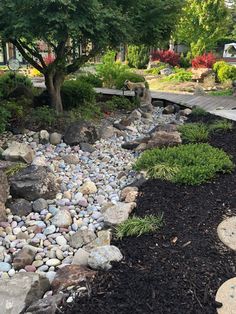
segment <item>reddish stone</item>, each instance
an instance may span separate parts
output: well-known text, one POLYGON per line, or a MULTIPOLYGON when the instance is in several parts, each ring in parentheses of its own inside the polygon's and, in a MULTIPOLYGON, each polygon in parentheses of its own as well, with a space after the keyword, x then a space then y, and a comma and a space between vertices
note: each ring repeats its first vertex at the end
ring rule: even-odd
POLYGON ((87 282, 91 281, 95 276, 97 271, 93 271, 85 267, 84 267, 77 265, 66 265, 57 271, 56 275, 52 283, 52 288, 54 292, 64 290, 68 287, 73 286, 79 287, 81 286, 85 286, 87 282))
POLYGON ((26 265, 24 269, 28 272, 35 272, 36 271, 36 267, 32 265, 26 265))

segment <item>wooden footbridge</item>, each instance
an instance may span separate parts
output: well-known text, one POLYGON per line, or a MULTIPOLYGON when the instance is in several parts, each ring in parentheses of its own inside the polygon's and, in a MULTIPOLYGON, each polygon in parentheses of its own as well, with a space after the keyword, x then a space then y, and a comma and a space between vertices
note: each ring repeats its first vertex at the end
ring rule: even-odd
MULTIPOLYGON (((198 106, 213 114, 227 118, 236 121, 236 97, 230 96, 210 96, 206 95, 202 96, 190 94, 182 94, 166 92, 158 91, 151 91, 152 98, 156 100, 162 100, 167 103, 173 103, 190 108, 194 106, 198 106)), ((122 96, 124 92, 121 90, 102 88, 95 88, 96 93, 98 94, 110 96, 122 96)), ((45 88, 45 83, 42 81, 33 81, 34 87, 45 88)), ((134 92, 130 91, 125 91, 123 96, 129 97, 134 96, 134 92)))
MULTIPOLYGON (((152 98, 156 100, 164 100, 162 101, 173 103, 190 108, 196 106, 200 107, 209 112, 216 115, 231 119, 236 121, 236 97, 230 96, 210 96, 206 95, 202 96, 190 94, 181 94, 173 93, 158 91, 151 91, 152 98)), ((123 95, 123 91, 119 90, 102 88, 97 88, 95 89, 98 94, 119 96, 123 95)), ((134 96, 134 93, 130 91, 125 91, 124 95, 128 97, 134 96)))

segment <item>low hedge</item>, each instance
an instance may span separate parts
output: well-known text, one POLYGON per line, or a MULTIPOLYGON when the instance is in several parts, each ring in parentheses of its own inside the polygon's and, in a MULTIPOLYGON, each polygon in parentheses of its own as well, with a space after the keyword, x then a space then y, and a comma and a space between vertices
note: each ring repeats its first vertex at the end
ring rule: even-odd
POLYGON ((234 165, 230 157, 223 150, 213 147, 208 144, 189 144, 187 145, 183 145, 159 149, 155 149, 146 151, 139 157, 134 167, 138 171, 144 170, 148 172, 152 178, 159 178, 155 174, 155 167, 158 165, 165 165, 171 174, 169 181, 180 184, 197 185, 207 182, 214 178, 217 173, 229 173, 234 169, 234 165))

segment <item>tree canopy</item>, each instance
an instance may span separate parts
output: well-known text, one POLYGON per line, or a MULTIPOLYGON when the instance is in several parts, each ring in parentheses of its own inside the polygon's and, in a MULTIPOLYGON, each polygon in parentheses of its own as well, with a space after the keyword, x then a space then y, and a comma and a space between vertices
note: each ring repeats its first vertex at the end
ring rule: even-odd
POLYGON ((199 55, 207 51, 214 49, 218 39, 223 37, 227 32, 228 26, 230 22, 230 17, 229 10, 226 5, 224 0, 186 0, 185 5, 182 10, 181 18, 177 26, 177 30, 174 36, 176 37, 177 41, 189 45, 191 52, 192 57, 199 55))
POLYGON ((2 39, 15 45, 26 60, 44 75, 47 88, 51 97, 51 101, 58 111, 63 111, 60 94, 60 88, 66 75, 77 70, 88 60, 108 47, 114 47, 121 43, 129 43, 154 45, 158 41, 166 39, 169 35, 174 24, 176 15, 180 6, 181 0, 169 0, 59 0, 1 0, 0 13, 0 35, 2 39), (43 40, 55 54, 55 60, 48 65, 41 55, 38 44, 38 40, 43 40), (79 43, 88 48, 83 55, 79 55, 79 43))

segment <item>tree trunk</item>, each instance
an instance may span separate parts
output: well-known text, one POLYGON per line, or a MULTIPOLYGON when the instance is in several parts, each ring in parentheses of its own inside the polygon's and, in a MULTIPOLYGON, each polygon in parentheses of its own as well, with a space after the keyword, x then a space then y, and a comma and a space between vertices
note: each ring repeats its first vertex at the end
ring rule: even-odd
POLYGON ((54 73, 56 74, 50 73, 49 74, 45 74, 45 82, 50 98, 51 106, 54 107, 57 113, 58 114, 63 112, 63 108, 61 96, 61 87, 64 81, 64 75, 60 73, 54 73))

